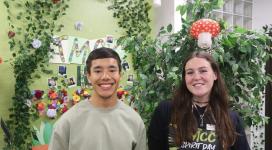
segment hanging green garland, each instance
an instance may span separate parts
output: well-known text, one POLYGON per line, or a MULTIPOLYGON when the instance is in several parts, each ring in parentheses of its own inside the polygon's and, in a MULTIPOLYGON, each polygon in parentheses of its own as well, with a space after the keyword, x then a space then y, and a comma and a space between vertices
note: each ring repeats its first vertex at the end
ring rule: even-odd
POLYGON ((154 59, 149 57, 154 55, 148 50, 152 42, 150 35, 151 29, 150 25, 149 12, 151 8, 150 1, 146 0, 107 0, 111 2, 111 4, 108 8, 113 12, 113 16, 118 20, 119 27, 124 29, 127 34, 119 38, 118 43, 123 46, 126 51, 131 54, 133 67, 136 73, 137 81, 133 85, 132 91, 137 107, 137 109, 143 118, 146 123, 150 120, 150 116, 154 108, 149 106, 153 104, 150 100, 150 93, 155 89, 149 89, 156 86, 147 86, 148 83, 153 81, 152 78, 145 78, 145 74, 150 72, 145 72, 148 67, 149 69, 148 63, 154 59), (150 58, 150 60, 146 59, 150 58))
POLYGON ((9 109, 10 113, 10 117, 7 123, 11 136, 10 138, 6 138, 7 144, 5 148, 6 149, 22 150, 31 149, 32 143, 32 130, 30 126, 31 120, 30 105, 31 93, 29 86, 35 78, 39 77, 38 71, 48 73, 47 66, 43 64, 48 64, 49 57, 48 54, 50 50, 50 43, 52 42, 52 38, 55 33, 60 31, 63 26, 57 23, 59 18, 65 14, 65 11, 68 7, 65 0, 28 0, 24 1, 6 0, 3 2, 7 9, 8 14, 7 19, 9 23, 10 30, 8 35, 10 39, 9 41, 10 49, 13 53, 12 65, 15 79, 15 94, 12 98, 12 107, 9 109))
POLYGON ((107 0, 111 2, 111 4, 108 8, 108 9, 113 11, 113 17, 117 18, 119 27, 125 29, 126 35, 127 36, 129 37, 134 36, 138 36, 145 37, 150 33, 151 29, 149 25, 150 21, 148 13, 151 7, 151 5, 145 0, 107 0))

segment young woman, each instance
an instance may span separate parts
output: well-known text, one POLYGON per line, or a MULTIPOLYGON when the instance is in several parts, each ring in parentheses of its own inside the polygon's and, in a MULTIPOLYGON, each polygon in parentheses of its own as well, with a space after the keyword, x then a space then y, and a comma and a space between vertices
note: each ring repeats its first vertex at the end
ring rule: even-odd
POLYGON ((229 100, 226 87, 220 73, 218 65, 209 53, 201 51, 194 52, 185 60, 182 73, 182 80, 179 88, 177 89, 172 101, 165 101, 161 102, 154 112, 148 131, 148 140, 149 150, 167 150, 169 149, 188 150, 249 150, 250 149, 247 141, 242 123, 238 114, 228 109, 228 100, 229 100))

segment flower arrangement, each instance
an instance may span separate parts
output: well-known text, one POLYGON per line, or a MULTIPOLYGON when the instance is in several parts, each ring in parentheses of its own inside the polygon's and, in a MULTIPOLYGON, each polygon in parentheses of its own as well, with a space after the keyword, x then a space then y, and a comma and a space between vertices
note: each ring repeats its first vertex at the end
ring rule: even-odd
POLYGON ((130 91, 132 87, 127 85, 127 87, 126 85, 123 89, 123 87, 119 87, 117 90, 117 98, 125 103, 131 107, 136 111, 138 111, 135 101, 135 97, 132 95, 131 95, 130 91))
POLYGON ((89 97, 90 97, 90 95, 88 91, 87 90, 87 89, 82 88, 80 89, 76 89, 78 90, 74 91, 73 96, 73 101, 72 99, 73 105, 79 102, 80 100, 85 99, 89 97))
POLYGON ((118 99, 124 100, 122 99, 126 98, 124 97, 128 95, 128 91, 123 89, 123 87, 122 89, 121 87, 117 89, 117 95, 118 99))
POLYGON ((54 119, 58 117, 65 112, 74 105, 81 101, 82 100, 88 98, 90 95, 88 90, 83 88, 76 89, 73 93, 69 95, 67 89, 63 88, 61 89, 53 88, 49 88, 47 94, 44 94, 45 92, 41 90, 34 90, 32 93, 32 106, 34 107, 35 113, 36 113, 41 117, 46 116, 51 119, 54 119))

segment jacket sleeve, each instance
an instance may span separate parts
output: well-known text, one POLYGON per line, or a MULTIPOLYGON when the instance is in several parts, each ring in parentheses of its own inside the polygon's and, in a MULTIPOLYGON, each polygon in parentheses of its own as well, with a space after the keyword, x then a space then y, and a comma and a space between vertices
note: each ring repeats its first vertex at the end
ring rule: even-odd
POLYGON ((243 123, 239 115, 235 112, 231 112, 230 114, 234 124, 236 132, 238 133, 236 140, 234 144, 231 148, 231 150, 250 150, 250 149, 246 136, 245 131, 243 125, 243 123))
POLYGON ((168 126, 170 118, 169 107, 169 102, 164 102, 166 101, 162 102, 161 102, 157 108, 155 110, 152 116, 150 124, 148 130, 147 135, 148 133, 148 144, 149 150, 168 150, 168 126))
POLYGON ((49 145, 49 150, 68 150, 69 148, 69 125, 68 121, 64 120, 60 120, 63 118, 59 118, 61 119, 59 120, 55 123, 51 139, 49 145))

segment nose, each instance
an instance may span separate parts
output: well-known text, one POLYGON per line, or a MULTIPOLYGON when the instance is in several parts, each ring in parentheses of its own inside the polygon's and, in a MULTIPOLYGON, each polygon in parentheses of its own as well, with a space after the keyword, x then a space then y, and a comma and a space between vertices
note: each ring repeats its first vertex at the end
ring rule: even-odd
POLYGON ((193 79, 197 80, 201 79, 201 75, 200 74, 196 72, 193 77, 193 79))
POLYGON ((101 77, 103 80, 109 79, 110 78, 109 74, 105 71, 105 73, 104 71, 101 77))

